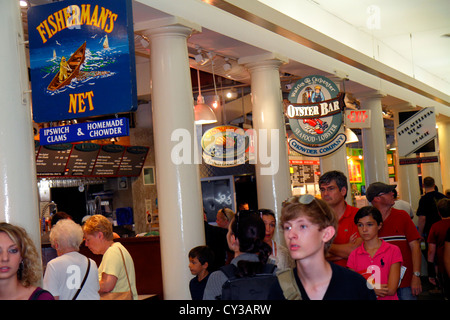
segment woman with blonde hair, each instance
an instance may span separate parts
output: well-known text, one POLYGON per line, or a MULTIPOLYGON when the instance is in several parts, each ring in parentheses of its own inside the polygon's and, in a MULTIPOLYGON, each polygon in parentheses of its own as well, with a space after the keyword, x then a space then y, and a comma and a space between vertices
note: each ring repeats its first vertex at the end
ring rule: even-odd
POLYGON ((119 242, 114 242, 113 230, 112 223, 105 217, 101 215, 94 215, 87 219, 83 227, 86 246, 95 254, 99 254, 103 255, 98 271, 100 281, 100 293, 101 299, 117 299, 118 293, 123 293, 131 291, 133 300, 137 300, 138 296, 136 288, 135 269, 133 259, 125 247, 119 242), (117 293, 114 295, 107 293, 117 293))
POLYGON ((42 264, 35 246, 25 230, 22 228, 2 221, 0 224, 0 300, 54 300, 54 297, 48 292, 39 287, 39 283, 42 275, 42 264))

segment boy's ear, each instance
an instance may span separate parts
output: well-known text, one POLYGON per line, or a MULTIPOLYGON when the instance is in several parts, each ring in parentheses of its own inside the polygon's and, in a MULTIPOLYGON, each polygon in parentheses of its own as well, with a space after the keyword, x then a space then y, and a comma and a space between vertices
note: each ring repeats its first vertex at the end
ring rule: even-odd
POLYGON ((336 232, 336 230, 333 226, 329 226, 324 229, 323 230, 323 239, 324 243, 325 243, 332 239, 336 232))

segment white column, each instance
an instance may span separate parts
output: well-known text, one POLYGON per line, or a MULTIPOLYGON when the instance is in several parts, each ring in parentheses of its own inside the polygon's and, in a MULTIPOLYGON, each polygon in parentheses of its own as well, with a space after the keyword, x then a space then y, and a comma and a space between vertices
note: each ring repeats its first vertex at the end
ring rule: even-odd
MULTIPOLYGON (((340 171, 349 179, 348 169, 347 150, 345 143, 341 148, 329 155, 320 158, 320 169, 321 175, 329 171, 335 170, 340 171)), ((340 91, 341 90, 343 79, 338 77, 329 77, 338 87, 340 91)), ((349 181, 348 180, 347 189, 347 194, 346 201, 351 204, 351 190, 349 181)), ((343 124, 337 134, 345 132, 343 124)))
POLYGON ((193 161, 194 124, 193 97, 187 49, 187 37, 192 33, 192 26, 180 25, 176 19, 157 21, 154 27, 146 31, 151 41, 151 68, 153 117, 157 188, 160 229, 161 253, 164 299, 176 300, 181 299, 190 300, 189 281, 192 277, 188 267, 188 256, 189 250, 196 246, 205 244, 203 220, 202 201, 198 164, 193 161))
MULTIPOLYGON (((257 137, 257 156, 255 166, 257 186, 258 207, 270 209, 275 212, 278 227, 281 213, 281 203, 291 195, 287 143, 279 71, 280 65, 288 60, 274 54, 260 56, 246 57, 238 60, 248 68, 251 75, 251 84, 253 111, 253 124, 257 137)), ((284 243, 283 237, 279 233, 277 227, 274 239, 279 243, 284 243)))
POLYGON ((386 139, 383 120, 381 99, 384 95, 377 91, 373 91, 358 95, 361 102, 361 108, 364 110, 371 110, 371 127, 366 129, 362 129, 362 135, 364 158, 365 181, 367 187, 372 183, 377 181, 387 183, 389 183, 387 163, 386 146, 386 139))
POLYGON ((23 41, 23 34, 18 1, 0 1, 0 40, 2 48, 0 63, 0 99, 1 103, 0 112, 0 175, 1 179, 0 190, 0 221, 11 223, 25 228, 31 237, 40 253, 39 213, 34 144, 32 128, 31 111, 29 89, 28 75, 23 41))
MULTIPOLYGON (((422 178, 423 179, 428 176, 434 178, 436 187, 438 188, 439 192, 444 193, 441 174, 441 165, 439 161, 438 162, 424 163, 421 164, 421 168, 422 178)), ((435 145, 436 151, 434 152, 430 152, 420 153, 420 157, 427 157, 438 156, 438 161, 439 159, 439 150, 438 152, 439 146, 436 138, 435 140, 435 145)))
POLYGON ((444 194, 447 189, 450 189, 450 169, 449 171, 450 163, 450 121, 446 118, 444 119, 439 119, 438 126, 438 139, 441 168, 442 190, 440 191, 444 194))
MULTIPOLYGON (((417 217, 415 213, 417 210, 421 194, 419 181, 418 177, 418 173, 417 164, 401 165, 400 166, 398 152, 398 143, 396 143, 397 147, 397 152, 395 152, 395 163, 397 174, 397 190, 399 198, 410 203, 412 207, 414 214, 413 221, 417 224, 417 217)), ((397 134, 396 129, 399 125, 399 118, 398 113, 402 111, 411 111, 411 104, 403 105, 398 107, 390 106, 390 109, 393 110, 394 114, 395 141, 397 141, 397 134)), ((416 154, 414 153, 404 158, 415 158, 416 154)))

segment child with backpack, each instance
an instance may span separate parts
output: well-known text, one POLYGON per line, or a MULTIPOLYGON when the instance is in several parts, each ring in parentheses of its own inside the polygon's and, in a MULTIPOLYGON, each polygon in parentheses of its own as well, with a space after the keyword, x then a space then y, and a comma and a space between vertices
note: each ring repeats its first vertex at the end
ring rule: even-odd
POLYGON ((209 278, 206 286, 203 298, 205 300, 262 300, 267 299, 268 291, 270 287, 276 280, 275 269, 275 265, 267 264, 267 260, 271 252, 270 246, 264 242, 265 232, 265 225, 259 214, 254 211, 246 210, 237 213, 230 224, 228 229, 227 240, 229 247, 234 253, 234 257, 231 263, 212 273, 209 278))

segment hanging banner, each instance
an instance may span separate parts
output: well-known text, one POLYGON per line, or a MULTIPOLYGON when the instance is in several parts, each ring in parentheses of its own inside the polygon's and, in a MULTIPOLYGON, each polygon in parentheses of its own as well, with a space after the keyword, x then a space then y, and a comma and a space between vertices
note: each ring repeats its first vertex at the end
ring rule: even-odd
POLYGON ((42 145, 57 144, 75 142, 110 138, 114 137, 129 136, 129 120, 126 118, 118 118, 116 119, 111 119, 92 122, 87 122, 76 124, 56 127, 44 128, 40 129, 40 144, 42 145))
POLYGON ((325 77, 318 75, 313 75, 301 79, 293 86, 289 94, 289 101, 285 101, 285 114, 289 120, 290 127, 295 137, 289 140, 289 146, 295 151, 303 155, 319 157, 333 153, 345 144, 346 136, 339 131, 343 122, 342 112, 345 107, 344 98, 345 94, 340 92, 335 83, 325 77))
POLYGON ((28 21, 30 64, 33 110, 33 118, 36 123, 80 118, 134 111, 137 107, 137 98, 132 7, 131 0, 112 0, 106 1, 68 0, 31 7, 28 11, 28 21))

